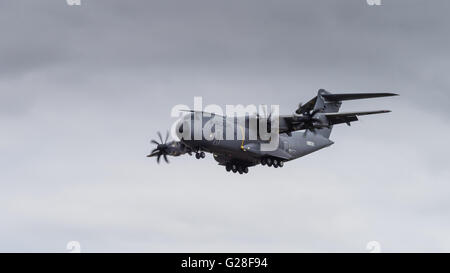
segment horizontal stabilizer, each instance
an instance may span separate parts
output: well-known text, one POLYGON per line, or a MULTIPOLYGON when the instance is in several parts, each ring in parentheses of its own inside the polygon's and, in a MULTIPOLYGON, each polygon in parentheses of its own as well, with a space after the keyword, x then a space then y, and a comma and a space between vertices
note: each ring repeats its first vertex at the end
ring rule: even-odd
POLYGON ((376 111, 372 111, 354 112, 344 112, 330 113, 326 113, 322 114, 325 115, 327 117, 346 116, 357 116, 374 114, 387 113, 392 112, 389 110, 378 110, 376 111))
POLYGON ((361 99, 374 98, 381 97, 396 96, 399 94, 391 93, 349 93, 345 94, 323 94, 322 97, 329 101, 337 101, 352 100, 361 99))
POLYGON ((357 116, 367 115, 385 113, 392 112, 388 110, 376 110, 378 111, 373 111, 353 112, 347 112, 327 113, 323 113, 323 115, 327 117, 330 126, 331 125, 345 123, 349 124, 351 122, 356 121, 358 120, 357 116))

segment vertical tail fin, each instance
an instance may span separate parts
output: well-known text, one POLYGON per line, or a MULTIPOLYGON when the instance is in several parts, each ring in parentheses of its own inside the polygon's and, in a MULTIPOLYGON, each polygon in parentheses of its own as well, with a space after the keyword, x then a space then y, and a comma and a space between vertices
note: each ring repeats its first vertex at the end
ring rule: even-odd
MULTIPOLYGON (((331 93, 323 89, 319 89, 318 92, 316 102, 314 106, 313 111, 315 110, 319 110, 319 112, 324 113, 333 113, 338 112, 341 106, 341 101, 337 100, 330 100, 326 99, 327 94, 328 95, 332 95, 331 93)), ((317 134, 319 134, 325 137, 325 138, 329 138, 332 130, 332 125, 328 126, 330 127, 326 127, 319 129, 316 130, 317 134)), ((327 123, 326 117, 320 117, 321 121, 325 124, 327 123)))

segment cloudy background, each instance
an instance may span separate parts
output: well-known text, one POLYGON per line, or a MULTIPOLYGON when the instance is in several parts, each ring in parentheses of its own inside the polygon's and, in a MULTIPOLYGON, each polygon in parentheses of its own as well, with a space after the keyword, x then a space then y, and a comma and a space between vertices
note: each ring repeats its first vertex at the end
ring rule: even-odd
POLYGON ((367 252, 366 243, 377 240, 384 252, 413 251, 450 251, 450 174, 448 161, 450 132, 449 118, 450 2, 446 0, 384 0, 381 7, 369 7, 364 0, 163 0, 83 0, 80 7, 69 7, 64 0, 0 0, 0 251, 66 252, 67 241, 79 240, 83 251, 196 252, 367 252), (393 109, 391 114, 363 117, 351 127, 339 126, 332 131, 333 146, 285 165, 283 169, 255 167, 245 176, 228 173, 209 156, 201 162, 191 157, 171 158, 171 165, 159 164, 145 156, 153 147, 149 143, 158 130, 165 132, 173 122, 169 112, 175 104, 193 105, 193 96, 203 96, 204 104, 279 104, 283 114, 292 113, 298 103, 314 96, 320 87, 335 92, 398 92, 401 97, 345 102, 341 110, 393 109))

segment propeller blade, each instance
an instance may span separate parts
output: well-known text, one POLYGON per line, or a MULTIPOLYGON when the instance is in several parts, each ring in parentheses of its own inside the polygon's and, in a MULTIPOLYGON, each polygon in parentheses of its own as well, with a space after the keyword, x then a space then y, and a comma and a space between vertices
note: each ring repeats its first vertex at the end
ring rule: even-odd
POLYGON ((160 158, 162 154, 160 152, 157 157, 157 161, 158 165, 160 162, 160 158))
POLYGON ((151 142, 152 143, 156 145, 158 145, 161 144, 156 141, 152 139, 151 142))
POLYGON ((157 147, 151 151, 151 153, 146 157, 156 157, 156 160, 158 164, 159 164, 161 160, 161 156, 168 164, 169 162, 168 157, 170 150, 170 146, 169 148, 170 142, 168 145, 167 142, 169 138, 169 131, 166 132, 165 141, 163 141, 163 137, 161 133, 158 130, 157 135, 161 142, 160 143, 152 138, 151 143, 157 145, 157 147))

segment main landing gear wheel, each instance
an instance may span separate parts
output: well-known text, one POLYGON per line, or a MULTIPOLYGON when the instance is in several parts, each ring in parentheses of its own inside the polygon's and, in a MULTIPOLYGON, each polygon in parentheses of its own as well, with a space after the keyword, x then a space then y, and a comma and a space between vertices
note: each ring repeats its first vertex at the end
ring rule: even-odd
POLYGON ((233 171, 232 172, 234 173, 245 174, 243 173, 247 174, 249 170, 247 166, 238 165, 234 164, 227 164, 225 167, 227 172, 233 171))
POLYGON ((205 153, 203 152, 199 152, 201 153, 196 153, 195 156, 197 159, 205 158, 205 153))
POLYGON ((274 158, 262 158, 260 162, 262 166, 266 165, 270 167, 272 167, 276 168, 280 167, 280 168, 284 166, 284 162, 278 159, 274 158))

